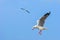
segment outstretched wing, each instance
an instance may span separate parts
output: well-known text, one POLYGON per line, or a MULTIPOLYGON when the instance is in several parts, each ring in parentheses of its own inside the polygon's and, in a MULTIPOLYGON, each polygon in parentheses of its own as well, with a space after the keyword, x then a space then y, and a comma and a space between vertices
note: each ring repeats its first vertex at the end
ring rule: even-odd
POLYGON ((46 13, 40 20, 39 18, 39 22, 38 25, 43 27, 44 23, 45 23, 45 19, 49 16, 51 12, 46 13))
POLYGON ((24 10, 28 13, 31 13, 27 10, 24 10))
POLYGON ((24 8, 20 8, 22 10, 26 10, 24 8))

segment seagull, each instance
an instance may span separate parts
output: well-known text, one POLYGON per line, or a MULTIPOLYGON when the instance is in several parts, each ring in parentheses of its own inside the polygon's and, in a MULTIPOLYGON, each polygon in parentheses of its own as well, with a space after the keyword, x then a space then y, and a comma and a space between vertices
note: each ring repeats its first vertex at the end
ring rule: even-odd
POLYGON ((42 30, 47 30, 47 28, 43 27, 46 19, 50 14, 52 12, 47 12, 46 14, 42 16, 38 21, 37 19, 37 25, 33 26, 32 30, 37 29, 40 31, 37 33, 42 34, 42 30))
POLYGON ((31 13, 29 11, 23 8, 19 8, 22 10, 28 12, 26 13, 31 13))

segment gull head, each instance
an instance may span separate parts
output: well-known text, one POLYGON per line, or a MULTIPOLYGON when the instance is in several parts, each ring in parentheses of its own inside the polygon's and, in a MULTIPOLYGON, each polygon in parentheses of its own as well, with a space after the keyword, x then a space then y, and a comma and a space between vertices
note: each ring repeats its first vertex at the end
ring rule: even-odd
POLYGON ((33 26, 32 30, 37 29, 38 29, 38 26, 36 25, 34 26, 33 26))

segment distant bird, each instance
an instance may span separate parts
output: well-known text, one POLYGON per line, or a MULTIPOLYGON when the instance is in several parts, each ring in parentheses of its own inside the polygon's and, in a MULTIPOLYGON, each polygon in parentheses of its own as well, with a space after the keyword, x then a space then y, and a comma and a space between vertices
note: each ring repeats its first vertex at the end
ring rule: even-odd
POLYGON ((22 10, 28 12, 26 13, 31 13, 29 11, 23 8, 19 8, 22 10))
POLYGON ((52 12, 49 12, 47 13, 38 20, 37 21, 37 25, 33 26, 32 30, 37 29, 39 30, 39 34, 42 34, 42 30, 47 30, 47 28, 43 27, 46 19, 50 14, 52 12))

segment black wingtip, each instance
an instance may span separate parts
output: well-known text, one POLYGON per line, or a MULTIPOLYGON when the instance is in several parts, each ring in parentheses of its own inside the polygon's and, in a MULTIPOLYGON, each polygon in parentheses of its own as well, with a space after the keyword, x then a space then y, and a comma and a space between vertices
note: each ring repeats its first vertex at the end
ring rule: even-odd
POLYGON ((44 16, 49 15, 50 15, 51 12, 49 10, 49 12, 44 15, 44 16))

